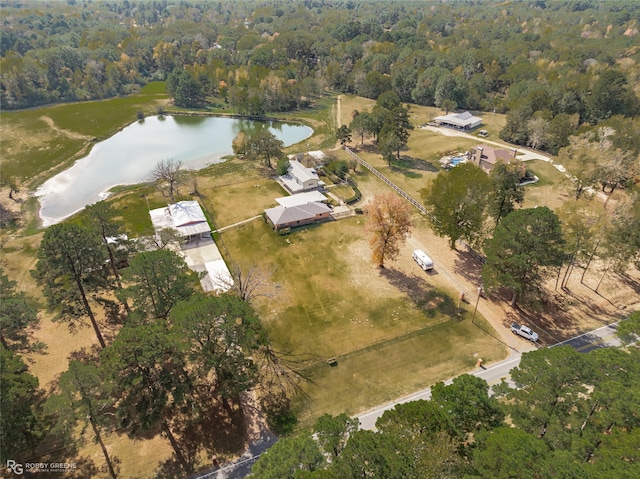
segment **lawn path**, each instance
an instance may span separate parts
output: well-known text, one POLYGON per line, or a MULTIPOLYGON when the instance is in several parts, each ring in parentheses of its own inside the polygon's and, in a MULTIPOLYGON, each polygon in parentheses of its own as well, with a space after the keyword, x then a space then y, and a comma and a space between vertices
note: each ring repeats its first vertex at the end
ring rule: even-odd
POLYGON ((226 227, 219 228, 215 230, 218 234, 228 229, 230 229, 241 225, 255 220, 264 217, 261 215, 257 215, 252 217, 233 224, 225 226, 226 227))
POLYGON ((41 116, 40 119, 46 123, 51 129, 71 139, 76 140, 91 140, 93 137, 86 135, 73 131, 60 128, 54 124, 54 120, 47 116, 41 116))

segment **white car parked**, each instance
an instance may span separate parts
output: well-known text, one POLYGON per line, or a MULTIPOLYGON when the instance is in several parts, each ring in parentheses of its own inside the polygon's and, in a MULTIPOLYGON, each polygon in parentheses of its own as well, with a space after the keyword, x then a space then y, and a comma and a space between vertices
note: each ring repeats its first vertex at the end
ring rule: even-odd
POLYGON ((513 333, 521 336, 533 342, 537 342, 539 337, 537 333, 536 333, 528 327, 517 323, 512 323, 510 328, 513 333))

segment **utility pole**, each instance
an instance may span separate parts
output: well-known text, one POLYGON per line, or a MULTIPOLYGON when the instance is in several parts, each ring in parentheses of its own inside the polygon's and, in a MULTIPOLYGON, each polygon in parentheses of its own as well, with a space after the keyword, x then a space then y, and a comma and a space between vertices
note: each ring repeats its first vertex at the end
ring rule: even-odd
POLYGON ((474 312, 472 318, 472 324, 474 324, 474 322, 476 314, 478 308, 479 300, 481 296, 483 289, 483 285, 480 285, 478 288, 477 293, 478 291, 474 312))
POLYGON ((465 297, 465 293, 463 292, 461 292, 459 299, 457 311, 457 315, 458 317, 460 316, 462 303, 464 301, 465 297))

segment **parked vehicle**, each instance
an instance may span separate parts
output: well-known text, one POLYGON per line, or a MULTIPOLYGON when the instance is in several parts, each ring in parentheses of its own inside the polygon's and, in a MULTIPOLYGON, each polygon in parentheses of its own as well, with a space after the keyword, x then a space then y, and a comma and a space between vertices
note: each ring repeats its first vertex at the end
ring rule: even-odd
POLYGON ((512 323, 510 328, 513 333, 521 336, 533 342, 537 342, 539 337, 537 333, 536 333, 528 327, 517 323, 512 323))
POLYGON ((419 250, 414 250, 412 257, 421 268, 426 271, 432 270, 434 266, 433 262, 429 256, 423 251, 418 249, 419 250))

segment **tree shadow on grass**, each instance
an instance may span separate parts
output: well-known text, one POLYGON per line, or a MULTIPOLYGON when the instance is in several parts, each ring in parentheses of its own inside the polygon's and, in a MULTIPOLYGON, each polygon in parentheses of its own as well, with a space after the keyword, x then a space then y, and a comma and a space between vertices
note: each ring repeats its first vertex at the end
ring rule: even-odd
POLYGON ((85 456, 76 457, 73 453, 78 451, 74 448, 66 451, 62 456, 59 449, 54 452, 23 462, 32 464, 43 463, 47 463, 49 467, 40 471, 36 469, 25 469, 25 476, 19 477, 41 477, 54 478, 77 479, 92 477, 109 477, 108 471, 105 464, 104 469, 97 467, 93 460, 89 457, 85 456), (64 466, 56 467, 52 466, 52 464, 60 464, 64 466))
POLYGON ((246 445, 246 433, 244 413, 240 405, 234 402, 230 402, 230 411, 226 410, 220 401, 211 401, 199 415, 191 420, 172 421, 171 429, 178 439, 180 447, 188 462, 192 464, 197 463, 198 457, 204 454, 207 458, 207 462, 215 456, 220 460, 231 457, 243 452, 246 445))
POLYGON ((423 177, 422 173, 417 173, 414 171, 407 169, 398 168, 392 165, 391 169, 392 171, 397 172, 402 174, 407 178, 414 179, 418 179, 423 177))
POLYGON ((428 317, 434 317, 438 314, 444 314, 454 318, 458 312, 454 301, 449 296, 430 285, 427 281, 415 275, 408 275, 401 271, 395 269, 381 268, 379 274, 389 281, 389 283, 407 295, 412 302, 418 307, 423 310, 428 317))
MULTIPOLYGON (((545 314, 549 311, 551 305, 559 304, 565 313, 561 317, 565 316, 570 323, 575 323, 575 318, 572 309, 578 309, 583 315, 603 324, 608 324, 610 321, 611 312, 604 307, 593 301, 586 300, 582 297, 572 291, 569 286, 557 292, 549 298, 545 298, 543 302, 545 305, 545 314)), ((608 299, 598 293, 595 293, 617 309, 618 307, 608 299)), ((549 318, 555 323, 555 317, 549 318)))
POLYGON ((465 251, 458 251, 455 259, 454 272, 462 276, 474 285, 480 286, 483 282, 482 275, 482 265, 470 254, 465 251))
MULTIPOLYGON (((579 332, 582 321, 581 318, 586 318, 604 324, 609 324, 610 312, 600 305, 593 302, 586 302, 580 297, 568 289, 559 291, 542 291, 533 305, 517 304, 515 308, 506 311, 505 317, 502 322, 504 326, 508 328, 512 322, 521 323, 531 327, 540 335, 542 344, 550 345, 570 338, 579 332)), ((512 293, 504 288, 495 291, 489 296, 493 301, 509 304, 512 293)))
POLYGON ((187 474, 182 467, 179 462, 173 454, 170 458, 160 463, 158 467, 155 471, 155 479, 172 479, 180 477, 186 477, 187 474))
POLYGON ((620 273, 616 275, 622 282, 625 286, 631 288, 640 298, 640 282, 635 278, 626 273, 620 273))
MULTIPOLYGON (((70 469, 65 469, 59 473, 50 473, 46 474, 46 477, 50 478, 54 477, 80 479, 82 478, 93 477, 109 476, 108 470, 105 464, 104 468, 98 468, 94 462, 88 457, 80 456, 82 457, 70 459, 66 461, 66 464, 74 464, 76 468, 70 469)), ((56 458, 53 462, 63 462, 56 458)))
POLYGON ((365 152, 371 154, 380 154, 380 153, 376 145, 372 143, 368 143, 360 144, 358 141, 358 144, 350 148, 354 153, 365 152))
POLYGON ((67 358, 71 361, 79 361, 87 364, 94 363, 99 363, 99 358, 101 349, 99 345, 95 344, 87 348, 83 347, 78 350, 72 351, 67 358))
POLYGON ((436 167, 430 162, 423 159, 413 157, 406 155, 402 155, 400 159, 395 159, 393 163, 399 170, 407 170, 405 169, 424 171, 435 173, 439 172, 440 168, 436 167))

